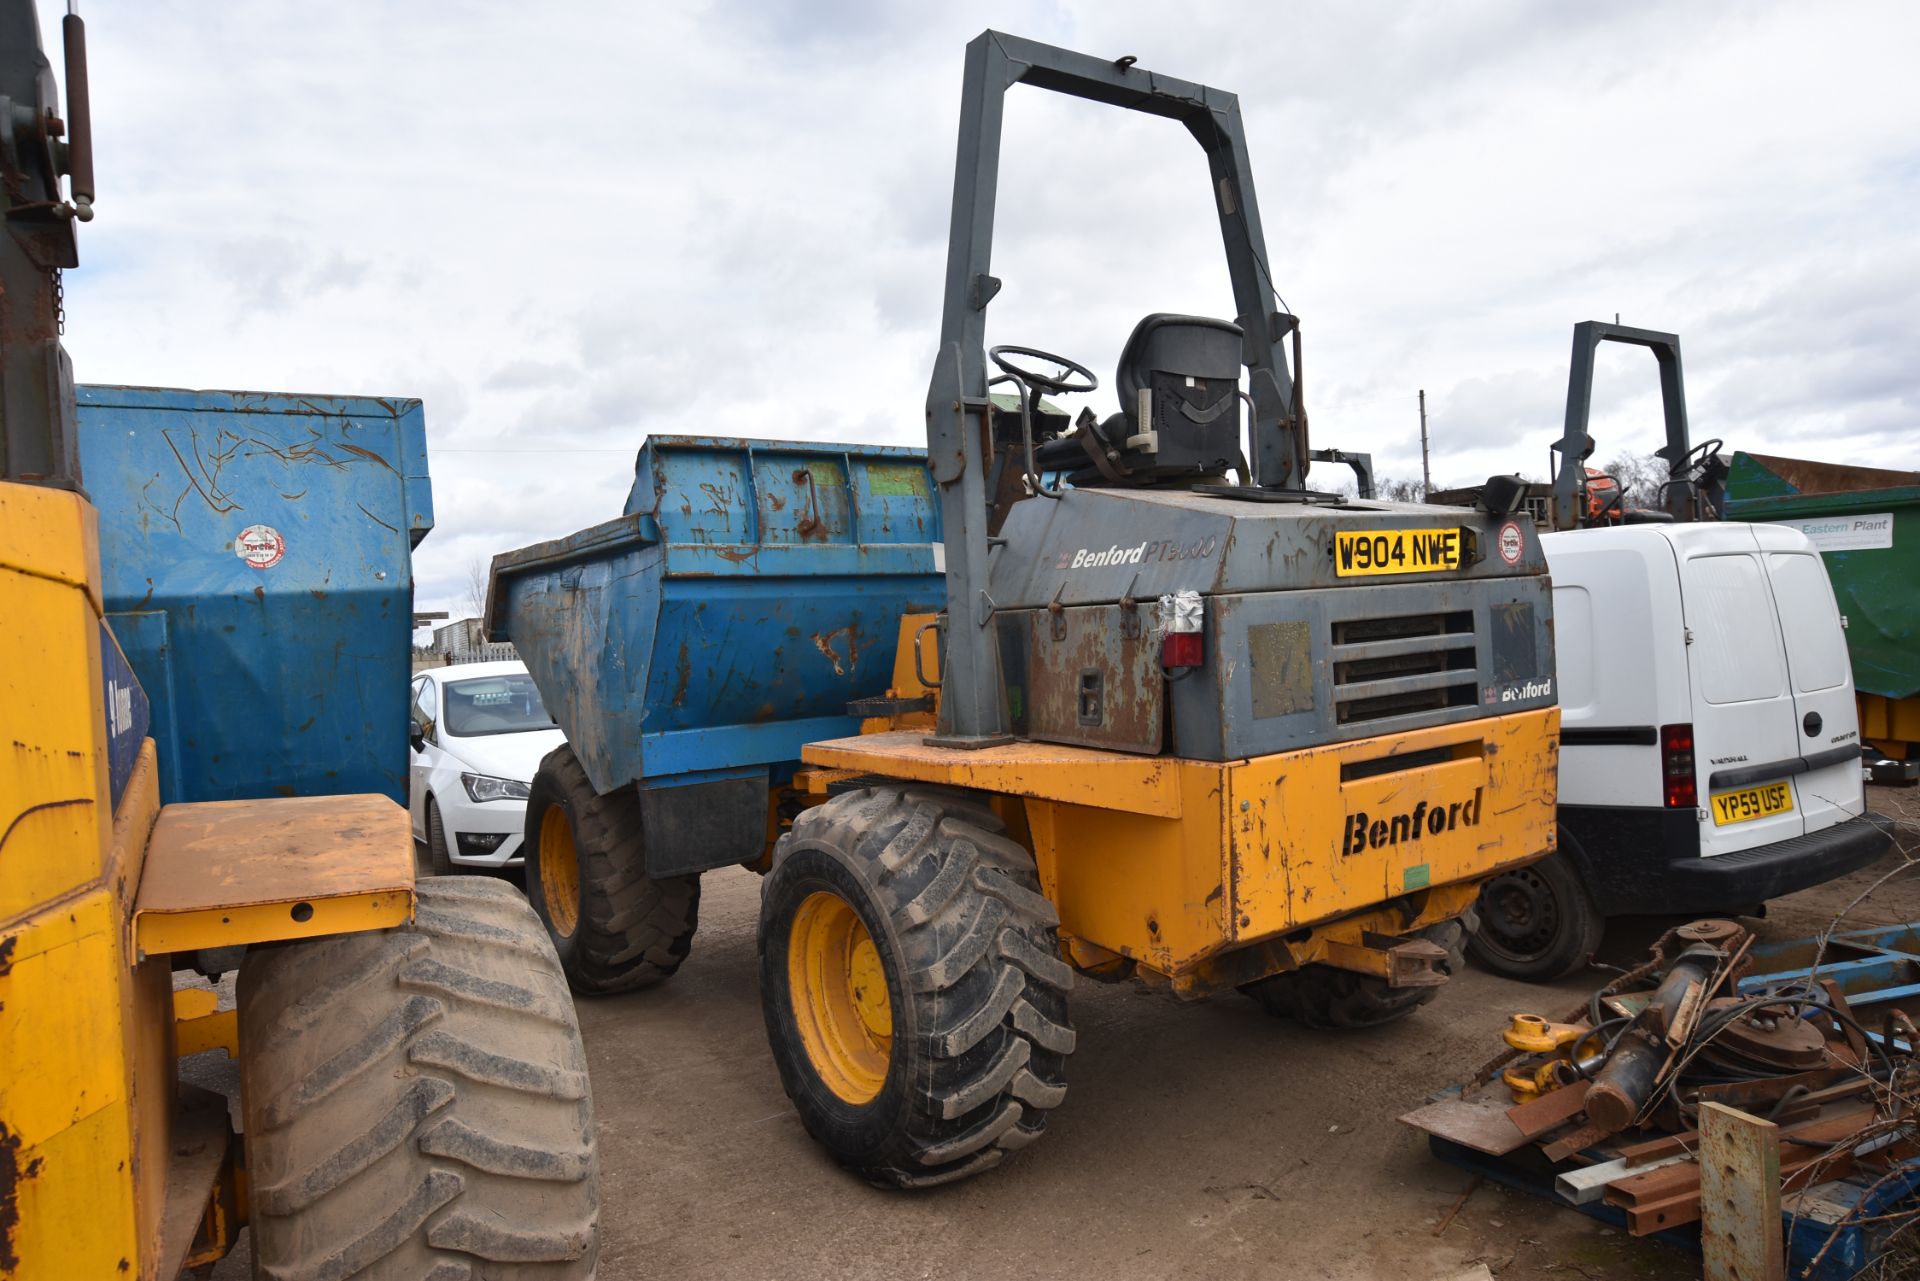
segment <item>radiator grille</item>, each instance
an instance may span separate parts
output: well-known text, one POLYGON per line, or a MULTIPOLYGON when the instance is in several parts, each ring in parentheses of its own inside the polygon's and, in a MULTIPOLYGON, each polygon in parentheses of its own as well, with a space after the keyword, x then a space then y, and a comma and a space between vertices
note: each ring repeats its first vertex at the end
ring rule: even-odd
POLYGON ((1331 623, 1331 652, 1336 723, 1343 724, 1378 721, 1476 703, 1477 657, 1473 610, 1456 611, 1338 620, 1331 623))

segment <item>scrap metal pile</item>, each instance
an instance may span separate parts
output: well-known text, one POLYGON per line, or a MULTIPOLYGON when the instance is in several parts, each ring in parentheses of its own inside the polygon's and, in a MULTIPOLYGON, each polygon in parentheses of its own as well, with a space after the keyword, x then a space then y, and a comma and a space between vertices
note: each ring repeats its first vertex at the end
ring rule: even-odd
POLYGON ((1802 1273, 1843 1241, 1854 1267, 1866 1243, 1857 1227, 1871 1221, 1876 1244, 1920 1221, 1911 1192, 1920 1182, 1915 1120, 1920 1074, 1912 1056, 1920 1035, 1901 1004, 1920 994, 1920 953, 1913 926, 1871 930, 1755 949, 1753 936, 1734 922, 1703 919, 1667 932, 1645 963, 1596 992, 1563 1020, 1516 1014, 1504 1035, 1507 1049, 1461 1086, 1401 1119, 1430 1134, 1437 1155, 1507 1182, 1545 1190, 1644 1236, 1694 1223, 1701 1218, 1700 1115, 1704 1104, 1718 1103, 1777 1125, 1782 1203, 1802 1273))

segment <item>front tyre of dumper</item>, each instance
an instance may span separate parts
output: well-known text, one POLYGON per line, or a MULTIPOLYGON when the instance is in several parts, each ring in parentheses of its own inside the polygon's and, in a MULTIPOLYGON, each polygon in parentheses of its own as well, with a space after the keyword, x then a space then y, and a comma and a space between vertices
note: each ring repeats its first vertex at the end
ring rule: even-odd
POLYGON ((759 940, 761 993, 769 1040, 783 1084, 806 1129, 835 1159, 875 1183, 909 1188, 943 1183, 983 1171, 1039 1136, 1066 1093, 1065 1064, 1076 1042, 1066 1007, 1073 972, 1059 957, 1054 907, 1040 893, 1033 859, 989 809, 961 793, 880 785, 844 793, 802 813, 782 839, 763 887, 759 940))
POLYGON ((415 922, 390 929, 250 947, 238 975, 240 1065, 254 1276, 287 1281, 488 1278, 494 1281, 584 1281, 594 1275, 597 1256, 597 1175, 587 1065, 570 996, 545 933, 515 888, 493 877, 447 877, 419 882, 415 922))
MULTIPOLYGON (((1240 990, 1276 1017, 1290 1018, 1306 1026, 1318 1029, 1358 1029, 1378 1026, 1401 1018, 1435 999, 1444 986, 1392 988, 1383 979, 1322 964, 1309 964, 1299 969, 1278 974, 1243 986, 1240 990)), ((1455 919, 1428 926, 1412 936, 1438 944, 1447 953, 1443 966, 1450 977, 1461 972, 1472 920, 1455 919)))
POLYGON ((638 798, 632 788, 598 795, 571 747, 563 744, 544 758, 530 785, 523 845, 528 899, 545 927, 573 992, 596 996, 647 987, 672 975, 688 955, 697 923, 700 884, 698 875, 656 879, 645 875, 645 848, 638 798))

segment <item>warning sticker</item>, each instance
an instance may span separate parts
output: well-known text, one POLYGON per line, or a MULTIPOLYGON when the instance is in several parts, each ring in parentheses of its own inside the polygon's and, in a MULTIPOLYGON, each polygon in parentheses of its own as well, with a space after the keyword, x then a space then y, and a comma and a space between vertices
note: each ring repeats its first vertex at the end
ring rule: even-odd
POLYGON ((1503 561, 1509 565, 1517 565, 1521 560, 1525 547, 1524 536, 1517 522, 1509 521, 1501 526, 1497 539, 1498 551, 1503 561))
POLYGON ((235 554, 253 569, 265 570, 279 563, 286 551, 286 539, 276 528, 262 524, 254 524, 243 529, 236 538, 234 544, 235 554))

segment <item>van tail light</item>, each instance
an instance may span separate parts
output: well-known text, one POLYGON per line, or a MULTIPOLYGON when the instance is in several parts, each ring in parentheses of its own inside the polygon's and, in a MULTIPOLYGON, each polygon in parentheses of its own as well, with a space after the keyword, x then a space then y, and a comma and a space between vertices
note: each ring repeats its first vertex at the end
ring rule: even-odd
POLYGON ((1664 804, 1668 809, 1691 809, 1698 805, 1693 728, 1689 723, 1662 726, 1660 733, 1664 804))
POLYGON ((1162 667, 1170 673, 1177 673, 1202 666, 1204 662, 1204 611, 1200 595, 1194 591, 1181 591, 1159 597, 1157 607, 1158 621, 1162 636, 1162 667))

